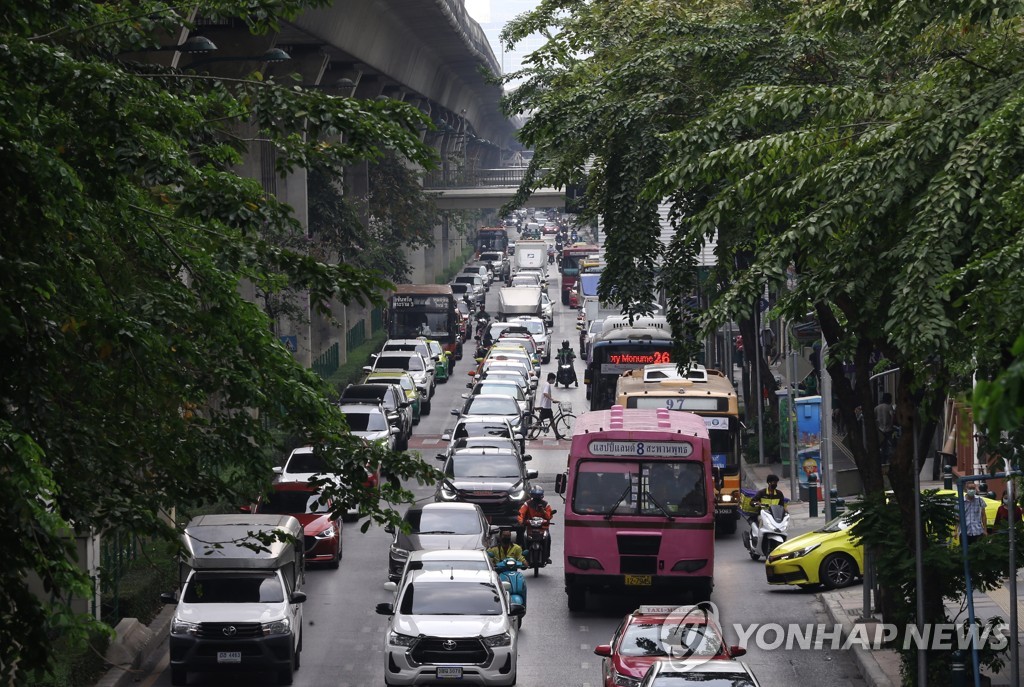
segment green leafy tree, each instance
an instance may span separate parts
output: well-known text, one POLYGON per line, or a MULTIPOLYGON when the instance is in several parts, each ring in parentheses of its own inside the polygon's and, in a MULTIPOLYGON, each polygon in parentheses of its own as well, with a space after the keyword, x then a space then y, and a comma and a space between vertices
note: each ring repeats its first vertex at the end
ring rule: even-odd
MULTIPOLYGON (((279 174, 301 167, 340 174, 344 166, 389 150, 415 164, 430 166, 433 154, 418 141, 424 118, 415 108, 395 101, 358 102, 252 77, 231 79, 131 62, 116 56, 156 46, 155 35, 173 35, 191 8, 146 2, 9 4, 1 18, 0 179, 6 195, 0 216, 0 330, 0 504, 7 534, 0 569, 0 683, 30 683, 48 666, 54 637, 83 637, 92 620, 71 615, 66 601, 90 596, 91 584, 75 563, 71 534, 126 528, 139 535, 176 536, 162 513, 212 503, 245 503, 267 488, 280 433, 323 447, 326 459, 355 486, 336 494, 340 503, 356 503, 378 523, 397 518, 378 503, 398 503, 410 494, 387 484, 378 493, 360 488, 365 464, 379 461, 388 472, 407 478, 427 478, 434 470, 414 459, 367 446, 350 435, 329 389, 276 342, 266 312, 239 296, 239 285, 248 281, 269 295, 289 286, 308 291, 313 307, 326 312, 330 300, 372 302, 388 282, 350 264, 324 264, 289 242, 305 234, 289 208, 236 171, 253 136, 273 148, 279 174), (28 577, 39 578, 47 596, 30 593, 28 577)), ((303 8, 301 2, 203 2, 204 16, 240 17, 259 33, 303 8)))

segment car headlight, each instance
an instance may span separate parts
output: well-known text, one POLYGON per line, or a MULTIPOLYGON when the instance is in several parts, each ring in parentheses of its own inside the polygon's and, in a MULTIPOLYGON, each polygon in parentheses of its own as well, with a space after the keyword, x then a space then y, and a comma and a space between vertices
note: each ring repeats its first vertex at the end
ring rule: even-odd
POLYGON ((639 687, 642 680, 623 675, 617 672, 613 672, 613 684, 622 687, 639 687))
POLYGON ((390 553, 391 557, 402 560, 407 559, 409 555, 409 551, 406 550, 393 544, 390 548, 390 553))
POLYGON ((199 624, 182 620, 174 617, 170 629, 170 633, 176 635, 194 635, 198 632, 199 624))
POLYGON ((507 630, 506 632, 488 637, 483 637, 483 642, 489 647, 498 647, 509 646, 511 642, 511 634, 507 630))
POLYGON ((819 547, 821 544, 814 544, 803 548, 776 556, 772 556, 773 560, 791 560, 805 556, 819 547))
POLYGON ((290 621, 287 617, 273 622, 263 624, 262 627, 264 635, 282 635, 290 633, 290 621))
POLYGON ((723 503, 730 503, 732 500, 732 496, 728 494, 721 494, 720 497, 720 501, 723 503))
POLYGON ((336 533, 336 530, 334 526, 331 526, 319 534, 315 535, 315 539, 319 540, 334 537, 336 533))
POLYGON ((447 484, 442 484, 440 489, 439 494, 442 500, 449 501, 455 501, 458 497, 457 491, 447 484))
POLYGON ((388 637, 388 643, 393 646, 399 646, 406 647, 413 646, 416 642, 418 638, 413 636, 405 635, 394 631, 390 631, 388 637))

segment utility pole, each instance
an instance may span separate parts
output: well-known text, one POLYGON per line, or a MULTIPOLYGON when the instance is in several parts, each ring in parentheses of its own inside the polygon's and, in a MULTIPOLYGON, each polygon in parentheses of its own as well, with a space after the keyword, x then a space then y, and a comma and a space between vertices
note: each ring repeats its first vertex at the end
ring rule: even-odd
POLYGON ((828 522, 833 516, 831 494, 831 490, 833 486, 832 463, 832 384, 830 375, 827 369, 826 360, 828 345, 823 335, 820 356, 821 382, 820 441, 820 446, 819 450, 822 476, 822 483, 825 518, 828 522))

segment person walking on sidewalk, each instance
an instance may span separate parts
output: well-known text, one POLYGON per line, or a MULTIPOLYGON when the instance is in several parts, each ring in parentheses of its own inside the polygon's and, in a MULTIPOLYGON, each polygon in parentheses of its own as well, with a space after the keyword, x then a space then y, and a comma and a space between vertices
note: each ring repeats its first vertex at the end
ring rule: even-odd
POLYGON ((1011 504, 1008 493, 1004 493, 1001 504, 998 509, 994 519, 994 523, 993 528, 997 530, 1007 525, 1010 520, 1009 514, 1012 507, 1014 513, 1013 520, 1015 524, 1021 523, 1024 518, 1024 514, 1020 505, 1015 504, 1011 504))
POLYGON ((968 482, 965 486, 964 513, 964 522, 962 523, 968 544, 974 543, 988 534, 986 523, 984 502, 977 495, 976 482, 968 482))
POLYGON ((880 403, 874 409, 876 423, 879 434, 879 440, 883 464, 889 463, 893 447, 893 439, 895 431, 895 410, 891 393, 884 392, 880 403))

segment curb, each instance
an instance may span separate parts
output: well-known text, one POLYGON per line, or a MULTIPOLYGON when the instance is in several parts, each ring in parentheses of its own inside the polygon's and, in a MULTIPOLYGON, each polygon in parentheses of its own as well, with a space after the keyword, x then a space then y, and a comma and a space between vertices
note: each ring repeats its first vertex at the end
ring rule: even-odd
POLYGON ((139 649, 130 665, 114 665, 95 683, 95 687, 126 687, 138 681, 144 667, 153 662, 154 658, 166 649, 166 640, 176 607, 172 605, 167 605, 161 611, 147 627, 152 633, 151 640, 139 649))
MULTIPOLYGON (((852 648, 856 662, 863 678, 867 683, 876 687, 898 687, 898 683, 894 683, 890 677, 881 667, 873 655, 871 651, 853 644, 852 648)), ((832 595, 817 593, 817 598, 824 604, 827 614, 833 623, 840 626, 844 643, 853 624, 837 599, 832 595)))

